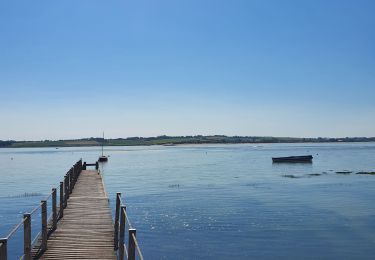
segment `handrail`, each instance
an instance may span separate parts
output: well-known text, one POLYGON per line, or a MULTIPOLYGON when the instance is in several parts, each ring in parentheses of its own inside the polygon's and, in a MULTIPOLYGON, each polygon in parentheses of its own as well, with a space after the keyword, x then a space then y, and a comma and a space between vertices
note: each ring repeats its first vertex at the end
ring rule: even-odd
POLYGON ((41 231, 39 231, 37 235, 35 237, 31 243, 32 246, 36 243, 39 238, 40 234, 41 236, 41 231))
POLYGON ((135 235, 133 234, 132 233, 132 237, 134 241, 136 250, 137 250, 138 255, 140 259, 140 260, 144 260, 143 256, 141 251, 137 240, 135 235))
POLYGON ((48 223, 51 219, 52 221, 53 213, 54 212, 52 212, 48 215, 47 219, 48 223))
MULTIPOLYGON (((40 208, 42 204, 40 202, 39 205, 34 207, 31 211, 30 214, 32 215, 40 208)), ((41 201, 45 200, 46 202, 50 197, 51 199, 51 197, 53 193, 53 190, 50 194, 49 192, 49 196, 48 194, 47 197, 46 197, 41 201)), ((52 190, 54 189, 58 189, 56 188, 52 188, 52 190)))
POLYGON ((8 241, 23 224, 24 228, 24 252, 20 259, 31 260, 34 256, 31 255, 32 248, 37 246, 36 255, 37 257, 47 249, 47 241, 48 237, 56 228, 57 222, 62 218, 64 209, 67 205, 67 201, 81 172, 83 169, 82 159, 80 159, 68 172, 65 176, 63 182, 60 182, 59 189, 60 187, 60 205, 57 204, 57 188, 52 188, 52 192, 35 207, 31 211, 30 213, 25 213, 23 218, 9 233, 5 238, 0 238, 0 260, 8 260, 7 251, 7 247, 8 241), (41 211, 42 228, 31 242, 31 217, 40 207, 42 212, 41 211), (51 212, 47 217, 47 202, 51 197, 52 195, 51 212), (52 226, 48 229, 48 222, 52 226), (57 206, 58 205, 59 209, 57 212, 57 206))
POLYGON ((21 226, 24 222, 25 220, 25 218, 23 218, 9 233, 5 238, 8 240, 8 239, 12 237, 12 236, 21 226))
POLYGON ((138 242, 136 238, 136 229, 132 227, 131 223, 129 220, 126 210, 126 206, 122 203, 121 193, 117 192, 116 195, 116 208, 114 228, 114 247, 118 252, 118 260, 124 260, 126 254, 126 259, 131 260, 135 260, 135 256, 137 251, 139 259, 143 260, 143 256, 138 242), (128 227, 128 247, 126 247, 125 242, 125 230, 127 225, 128 227))
POLYGON ((47 200, 51 197, 53 192, 52 192, 43 200, 47 200))
POLYGON ((127 260, 129 256, 127 248, 125 243, 123 243, 124 250, 126 257, 127 260))
POLYGON ((38 205, 40 206, 35 207, 30 213, 32 216, 41 206, 41 204, 38 205))
MULTIPOLYGON (((127 215, 126 209, 124 212, 126 219, 128 223, 129 228, 133 228, 132 227, 131 223, 127 215)), ((119 197, 120 203, 122 205, 126 205, 124 204, 123 204, 121 196, 121 193, 119 197)))

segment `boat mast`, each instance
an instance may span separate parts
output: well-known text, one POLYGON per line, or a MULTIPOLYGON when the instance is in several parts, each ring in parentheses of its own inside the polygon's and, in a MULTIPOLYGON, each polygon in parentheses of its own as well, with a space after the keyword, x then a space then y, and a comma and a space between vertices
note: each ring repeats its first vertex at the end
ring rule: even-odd
POLYGON ((103 134, 102 147, 102 155, 103 157, 103 152, 104 138, 104 132, 103 130, 103 134))

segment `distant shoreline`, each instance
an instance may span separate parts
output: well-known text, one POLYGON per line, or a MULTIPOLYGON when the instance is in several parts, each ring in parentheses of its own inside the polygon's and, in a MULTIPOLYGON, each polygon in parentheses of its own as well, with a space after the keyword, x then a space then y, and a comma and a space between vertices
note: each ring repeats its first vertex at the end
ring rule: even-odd
POLYGON ((105 146, 145 146, 158 145, 171 146, 178 145, 201 144, 255 144, 278 143, 343 143, 366 142, 375 142, 375 137, 356 137, 334 138, 305 138, 283 137, 272 137, 250 136, 226 136, 222 135, 204 136, 199 135, 195 136, 169 136, 147 137, 135 137, 111 139, 95 138, 86 138, 71 140, 54 140, 32 141, 15 141, 11 140, 7 141, 0 141, 0 148, 19 148, 68 147, 92 147, 104 145, 105 146))

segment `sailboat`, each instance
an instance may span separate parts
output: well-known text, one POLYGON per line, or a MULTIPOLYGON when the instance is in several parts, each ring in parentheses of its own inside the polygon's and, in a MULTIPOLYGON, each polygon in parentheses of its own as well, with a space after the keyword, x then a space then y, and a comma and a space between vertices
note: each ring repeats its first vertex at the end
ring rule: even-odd
POLYGON ((108 157, 104 155, 103 147, 104 141, 105 140, 104 137, 104 133, 103 131, 103 135, 102 148, 102 152, 101 157, 100 155, 98 161, 101 162, 106 162, 108 161, 108 157))

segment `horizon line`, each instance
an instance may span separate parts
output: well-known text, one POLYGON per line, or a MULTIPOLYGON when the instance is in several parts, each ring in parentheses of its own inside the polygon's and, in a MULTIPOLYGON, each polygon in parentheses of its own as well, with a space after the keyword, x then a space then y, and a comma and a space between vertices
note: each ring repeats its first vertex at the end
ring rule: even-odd
MULTIPOLYGON (((199 137, 220 137, 237 138, 235 137, 242 138, 277 138, 300 139, 312 139, 310 140, 319 139, 334 139, 338 140, 343 139, 355 139, 360 138, 367 139, 371 139, 375 138, 375 136, 356 136, 334 137, 325 136, 313 137, 305 137, 283 136, 273 136, 251 135, 221 135, 223 134, 205 135, 198 134, 196 135, 168 135, 146 136, 138 136, 118 137, 104 138, 104 140, 129 139, 137 138, 144 139, 168 137, 169 138, 176 138, 199 137)), ((65 139, 32 139, 28 140, 24 139, 23 140, 19 139, 8 139, 6 140, 0 139, 0 141, 5 142, 13 141, 16 142, 32 142, 55 141, 73 141, 82 140, 99 139, 103 139, 103 137, 96 137, 90 136, 92 137, 69 138, 65 139)))

